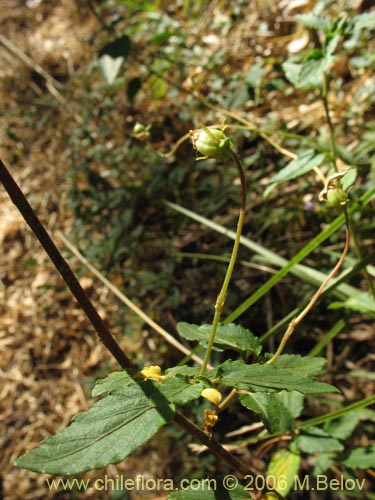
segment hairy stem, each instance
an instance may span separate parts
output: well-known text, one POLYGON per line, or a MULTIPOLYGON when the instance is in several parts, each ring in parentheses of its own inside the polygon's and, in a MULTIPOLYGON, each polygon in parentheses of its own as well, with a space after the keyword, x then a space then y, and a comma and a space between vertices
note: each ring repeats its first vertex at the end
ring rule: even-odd
POLYGON ((222 287, 218 295, 215 305, 215 312, 210 336, 201 371, 201 375, 205 374, 208 365, 216 334, 226 297, 229 284, 237 257, 241 234, 244 221, 246 206, 246 181, 242 165, 236 153, 231 150, 231 155, 237 167, 239 173, 242 189, 241 204, 234 245, 222 287))

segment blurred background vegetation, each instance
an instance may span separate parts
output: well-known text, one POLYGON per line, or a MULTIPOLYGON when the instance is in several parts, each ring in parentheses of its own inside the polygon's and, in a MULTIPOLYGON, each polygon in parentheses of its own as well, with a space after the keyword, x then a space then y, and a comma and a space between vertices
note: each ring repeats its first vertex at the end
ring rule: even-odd
MULTIPOLYGON (((356 200, 374 187, 375 149, 374 12, 371 1, 247 0, 222 1, 38 0, 4 0, 0 6, 1 110, 0 126, 2 155, 52 234, 61 229, 95 267, 164 328, 176 335, 176 322, 209 323, 232 246, 232 240, 165 204, 171 201, 229 229, 235 229, 241 191, 234 166, 196 160, 189 140, 168 154, 188 130, 225 121, 245 166, 249 197, 244 236, 288 261, 338 215, 318 201, 322 183, 313 170, 299 178, 276 186, 266 198, 264 192, 277 172, 306 150, 324 155, 327 172, 332 154, 326 112, 319 88, 313 82, 298 84, 282 65, 318 59, 326 33, 341 34, 327 72, 329 79, 328 103, 335 137, 338 167, 355 166, 359 176, 351 197, 356 200), (350 30, 336 25, 341 20, 357 19, 350 30)), ((115 367, 82 323, 82 318, 31 237, 2 194, 4 220, 2 270, 4 366, 7 395, 14 394, 3 403, 5 498, 76 498, 70 493, 51 494, 37 475, 11 468, 15 456, 64 424, 77 411, 85 407, 92 379, 115 367), (58 396, 48 384, 60 383, 58 396), (83 383, 87 393, 76 387, 83 383)), ((307 354, 344 317, 335 339, 321 349, 328 360, 329 380, 344 392, 330 400, 313 399, 305 410, 309 418, 335 407, 374 394, 374 311, 367 307, 327 309, 341 294, 326 294, 288 345, 288 352, 307 354)), ((84 266, 76 265, 83 282, 120 341, 139 364, 159 364, 166 368, 181 360, 181 354, 156 335, 88 274, 84 266)), ((213 459, 192 454, 179 431, 166 430, 160 442, 149 445, 132 462, 109 467, 111 474, 146 470, 155 475, 206 476, 217 469, 213 459)), ((289 273, 237 320, 260 337, 314 293, 316 284, 289 273)), ((227 316, 280 268, 280 264, 242 246, 224 311, 227 316)), ((375 268, 363 273, 364 263, 374 263, 374 202, 353 214, 356 240, 345 269, 358 268, 346 280, 359 291, 371 291, 375 268)), ((343 233, 339 230, 302 262, 311 269, 329 273, 343 248, 343 233)), ((224 416, 219 435, 249 423, 237 407, 224 416)), ((352 436, 352 441, 365 446, 374 421, 374 416, 352 436)), ((268 349, 273 350, 283 330, 280 326, 269 335, 268 349)), ((89 492, 77 494, 77 498, 90 498, 89 492)))

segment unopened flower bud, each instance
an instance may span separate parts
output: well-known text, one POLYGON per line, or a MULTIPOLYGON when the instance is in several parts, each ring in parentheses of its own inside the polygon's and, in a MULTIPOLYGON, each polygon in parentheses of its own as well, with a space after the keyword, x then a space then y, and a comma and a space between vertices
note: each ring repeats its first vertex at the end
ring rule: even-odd
POLYGON ((146 141, 150 138, 150 134, 149 129, 150 129, 150 125, 146 126, 138 122, 134 125, 133 130, 133 134, 137 139, 142 141, 146 141))
POLYGON ((328 190, 326 196, 326 200, 328 204, 332 207, 337 207, 345 205, 347 203, 348 199, 347 193, 342 189, 342 188, 338 187, 337 188, 331 189, 328 190))
POLYGON ((142 375, 144 376, 146 380, 149 379, 155 379, 159 381, 163 380, 166 377, 161 375, 161 368, 158 366, 148 366, 141 370, 142 375))
POLYGON ((224 161, 228 160, 231 154, 230 152, 233 146, 233 141, 220 130, 218 129, 205 127, 201 129, 197 129, 190 131, 190 136, 192 140, 194 148, 205 158, 209 158, 224 161))
POLYGON ((213 388, 204 388, 200 395, 212 403, 216 405, 217 405, 221 402, 222 398, 222 397, 221 393, 217 390, 213 388))

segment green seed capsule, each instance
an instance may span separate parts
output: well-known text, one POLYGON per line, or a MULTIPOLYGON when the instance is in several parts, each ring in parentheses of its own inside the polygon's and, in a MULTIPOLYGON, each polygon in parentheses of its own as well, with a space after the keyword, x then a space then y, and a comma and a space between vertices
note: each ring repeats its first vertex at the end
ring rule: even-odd
POLYGON ((192 140, 194 148, 205 158, 210 158, 224 161, 228 160, 231 154, 230 152, 233 146, 233 141, 220 130, 213 128, 203 128, 190 131, 190 136, 192 140))
POLYGON ((342 188, 336 187, 336 188, 328 190, 326 196, 326 200, 328 204, 332 207, 338 207, 342 206, 346 204, 348 200, 347 194, 342 188))

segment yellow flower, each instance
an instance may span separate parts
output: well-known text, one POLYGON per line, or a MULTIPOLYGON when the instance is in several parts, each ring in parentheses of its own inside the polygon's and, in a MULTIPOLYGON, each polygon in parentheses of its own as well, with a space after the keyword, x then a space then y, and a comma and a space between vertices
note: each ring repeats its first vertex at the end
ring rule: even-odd
POLYGON ((216 424, 218 420, 218 416, 216 413, 216 411, 207 409, 205 410, 205 414, 204 427, 207 428, 213 428, 216 424))
POLYGON ((217 390, 213 388, 204 388, 200 395, 212 403, 216 405, 217 405, 221 402, 222 398, 222 397, 221 393, 217 390))
POLYGON ((142 375, 144 376, 146 380, 149 379, 155 379, 159 381, 163 380, 166 377, 161 375, 161 369, 160 367, 156 365, 157 366, 147 366, 142 370, 141 371, 142 375))

